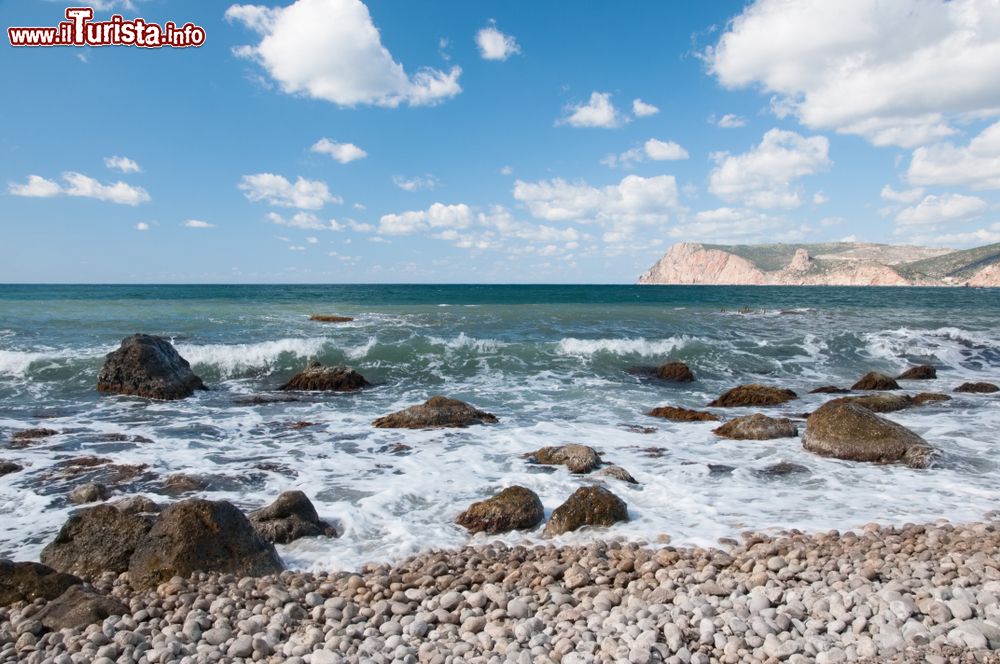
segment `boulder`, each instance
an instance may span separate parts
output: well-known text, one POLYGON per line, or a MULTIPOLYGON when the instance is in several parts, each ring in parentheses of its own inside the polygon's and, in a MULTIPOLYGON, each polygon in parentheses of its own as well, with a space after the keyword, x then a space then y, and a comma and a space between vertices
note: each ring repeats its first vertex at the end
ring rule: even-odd
POLYGON ((149 514, 125 512, 110 504, 102 504, 72 514, 64 524, 54 540, 42 550, 40 559, 45 564, 57 570, 94 578, 105 572, 122 573, 128 569, 131 556, 152 526, 155 517, 149 514))
POLYGON ((573 473, 588 473, 597 468, 603 463, 600 456, 594 449, 587 446, 575 444, 570 444, 565 446, 545 447, 525 456, 532 462, 543 465, 564 465, 573 473))
POLYGON ((65 629, 75 629, 102 622, 107 618, 114 615, 121 616, 130 615, 129 607, 116 600, 100 594, 94 590, 80 585, 73 585, 58 597, 51 601, 33 616, 47 629, 56 632, 65 629))
POLYGON ((272 504, 248 514, 251 524, 264 539, 270 542, 285 544, 303 537, 323 536, 332 538, 338 535, 334 527, 320 519, 312 503, 301 490, 283 491, 272 504))
POLYGON ((707 405, 714 407, 768 406, 778 405, 798 398, 796 393, 789 389, 778 388, 754 383, 738 386, 727 391, 707 405))
POLYGON ((98 374, 97 391, 156 399, 171 400, 186 398, 196 391, 207 389, 200 378, 193 373, 189 364, 165 338, 145 334, 135 334, 124 338, 119 349, 108 354, 104 365, 98 374))
POLYGON ((866 374, 852 386, 851 390, 896 390, 901 389, 897 382, 893 378, 882 373, 873 371, 866 374))
POLYGON ((914 399, 906 395, 892 394, 873 394, 853 397, 845 397, 833 400, 831 402, 843 402, 854 403, 877 413, 883 413, 899 411, 914 406, 914 399))
POLYGON ((139 588, 152 587, 174 576, 188 577, 197 571, 227 573, 239 576, 262 576, 282 572, 283 565, 272 544, 261 537, 244 514, 229 502, 193 498, 172 504, 163 511, 148 533, 138 545, 129 562, 129 572, 133 586, 139 588))
POLYGON ((662 406, 652 409, 648 414, 649 416, 658 417, 674 421, 719 421, 720 417, 712 413, 671 406, 662 406))
POLYGON ((836 386, 829 385, 816 388, 810 391, 810 394, 845 394, 850 392, 850 389, 843 388, 836 386))
POLYGON ((639 482, 625 469, 619 466, 612 464, 601 469, 597 474, 598 476, 608 477, 632 484, 638 484, 639 482))
POLYGON ((882 463, 901 462, 916 468, 927 467, 933 456, 933 448, 920 436, 899 424, 886 419, 859 405, 848 402, 829 402, 813 412, 808 419, 803 439, 803 448, 819 455, 847 460, 882 463))
POLYGON ((17 463, 4 460, 0 460, 0 476, 2 476, 23 470, 23 466, 17 463))
POLYGON ((139 495, 133 495, 124 497, 109 504, 121 512, 127 514, 156 514, 161 511, 161 507, 151 499, 145 496, 139 495))
POLYGON ((329 323, 337 323, 350 322, 354 320, 353 317, 337 315, 332 315, 314 314, 310 316, 310 321, 329 323))
POLYGON ((279 388, 283 391, 329 391, 346 392, 359 390, 371 384, 358 372, 352 368, 344 366, 337 366, 327 367, 316 361, 312 361, 300 372, 279 388))
POLYGON ((912 401, 913 405, 918 406, 928 403, 948 401, 953 400, 949 395, 938 393, 920 393, 913 397, 912 401))
POLYGON ((695 380, 695 376, 688 366, 682 362, 669 362, 657 368, 655 374, 658 379, 674 382, 691 382, 695 380))
POLYGON ((967 382, 955 388, 955 393, 994 393, 1000 391, 1000 387, 994 384, 986 382, 967 382))
POLYGON ((482 532, 493 534, 517 530, 531 529, 538 525, 544 518, 543 506, 537 494, 529 489, 519 486, 511 486, 488 499, 474 503, 457 517, 456 523, 473 532, 482 532))
POLYGON ((595 485, 579 488, 561 505, 554 510, 542 533, 546 537, 552 537, 587 526, 600 527, 608 527, 618 522, 628 521, 627 504, 604 487, 595 485))
POLYGON ((33 562, 14 562, 0 558, 0 606, 8 606, 16 602, 31 602, 39 598, 47 600, 55 599, 71 586, 82 583, 81 579, 73 575, 57 571, 46 565, 33 562))
POLYGON ((81 504, 99 502, 105 501, 111 496, 107 486, 103 484, 94 482, 90 482, 76 487, 69 493, 68 499, 72 504, 81 504))
POLYGON ((937 378, 936 369, 930 365, 920 365, 909 368, 897 377, 897 380, 928 380, 937 378))
POLYGON ((766 477, 779 477, 791 475, 800 475, 809 474, 809 469, 802 465, 787 461, 783 461, 767 466, 758 473, 766 477))
POLYGON ((773 418, 759 413, 737 418, 727 422, 713 431, 717 436, 737 440, 765 440, 798 436, 798 430, 791 420, 786 418, 773 418))
POLYGON ((498 419, 492 414, 477 409, 462 401, 441 396, 435 396, 425 402, 379 418, 373 421, 373 426, 380 428, 407 428, 412 429, 453 427, 458 428, 476 424, 497 423, 498 419))
POLYGON ((11 438, 11 448, 16 449, 22 449, 30 446, 39 440, 57 435, 61 432, 47 428, 31 428, 18 431, 13 434, 11 438))

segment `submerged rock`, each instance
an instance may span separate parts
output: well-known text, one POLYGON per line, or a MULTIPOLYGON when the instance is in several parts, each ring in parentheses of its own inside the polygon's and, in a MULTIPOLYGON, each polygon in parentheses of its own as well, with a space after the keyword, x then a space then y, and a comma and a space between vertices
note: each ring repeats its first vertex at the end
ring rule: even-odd
POLYGON ((525 456, 532 462, 543 465, 565 465, 572 473, 588 473, 597 468, 603 463, 600 456, 594 449, 587 446, 576 444, 562 446, 542 448, 525 456))
POLYGON ((543 533, 544 537, 552 537, 587 526, 598 527, 608 527, 616 523, 628 521, 627 504, 605 487, 595 485, 578 489, 561 505, 555 509, 546 525, 543 533))
POLYGON ((0 476, 2 476, 23 470, 23 466, 17 463, 4 460, 0 460, 0 476))
POLYGON ((758 413, 734 419, 713 430, 717 436, 737 440, 765 440, 798 436, 798 430, 791 420, 786 418, 773 418, 758 413))
POLYGON ((988 393, 994 393, 1000 391, 1000 387, 994 384, 986 382, 967 382, 955 388, 955 393, 979 393, 983 394, 988 393))
POLYGON ((77 504, 81 504, 105 501, 110 497, 110 492, 107 486, 100 483, 90 482, 76 487, 70 492, 68 498, 71 503, 77 504))
POLYGON ((927 380, 937 378, 936 368, 930 365, 920 365, 909 368, 897 377, 897 380, 927 380))
POLYGON ((81 579, 71 574, 60 572, 46 565, 34 562, 14 562, 0 558, 0 606, 7 606, 16 602, 32 602, 37 599, 53 600, 72 586, 82 583, 81 579))
POLYGON ((926 467, 931 461, 934 451, 926 441, 914 432, 896 423, 886 419, 859 405, 847 402, 830 402, 820 407, 808 418, 803 439, 803 448, 819 455, 847 460, 882 463, 901 462, 916 468, 926 467))
POLYGON ((452 427, 460 428, 475 424, 497 423, 498 419, 492 414, 477 409, 462 401, 441 396, 435 396, 425 402, 379 418, 373 421, 373 426, 380 428, 408 428, 412 429, 452 427))
POLYGON ((283 391, 333 391, 342 392, 355 391, 371 385, 359 372, 352 368, 344 366, 337 366, 327 367, 316 361, 312 361, 300 372, 279 388, 283 391))
POLYGON ((456 523, 473 532, 482 532, 493 534, 517 530, 531 529, 538 525, 544 518, 543 506, 537 494, 529 489, 519 486, 511 486, 488 499, 474 503, 457 517, 456 523))
POLYGON ((816 388, 810 391, 810 394, 845 394, 850 392, 852 390, 836 386, 828 385, 816 388))
POLYGON ((682 362, 669 362, 657 368, 655 372, 656 377, 662 380, 674 382, 691 382, 695 380, 695 376, 688 366, 682 362))
POLYGON ((639 482, 625 469, 617 465, 612 464, 605 467, 600 470, 596 475, 612 478, 632 484, 638 484, 639 482))
POLYGON ((913 405, 918 406, 927 403, 950 401, 953 398, 948 395, 939 393, 920 393, 912 398, 913 405))
POLYGON ((354 320, 354 318, 349 316, 333 315, 314 314, 310 316, 310 321, 329 323, 337 323, 350 322, 354 320))
POLYGON ((54 540, 42 550, 40 560, 56 570, 93 578, 106 571, 118 574, 127 571, 132 554, 153 525, 154 515, 121 510, 111 504, 102 504, 72 514, 64 524, 54 540))
POLYGON ((34 617, 46 628, 55 632, 66 629, 75 629, 102 622, 111 615, 123 616, 130 615, 129 608, 117 600, 100 594, 94 590, 78 585, 73 585, 62 594, 42 608, 34 617))
POLYGON ((780 388, 755 383, 738 386, 727 391, 708 404, 711 407, 769 406, 782 404, 798 398, 796 393, 789 389, 780 388))
POLYGON ((914 399, 908 395, 890 394, 874 394, 868 395, 842 398, 833 400, 829 403, 839 402, 854 403, 874 412, 879 413, 894 412, 914 406, 914 399))
POLYGON ((852 390, 896 390, 901 389, 897 382, 891 377, 879 372, 872 371, 865 375, 852 386, 852 390))
POLYGON ((145 334, 135 334, 124 338, 119 349, 108 354, 104 365, 98 374, 97 391, 156 399, 171 400, 186 398, 198 390, 208 390, 201 379, 192 372, 190 365, 165 338, 145 334))
POLYGON ((649 416, 658 417, 674 421, 720 421, 719 416, 709 412, 699 411, 679 407, 667 406, 662 406, 652 409, 648 414, 649 416))
POLYGON ((11 438, 11 448, 16 449, 22 449, 30 446, 36 441, 51 437, 59 434, 61 432, 48 428, 31 428, 18 431, 13 434, 11 438))
POLYGON ((337 537, 337 532, 334 527, 320 519, 312 503, 302 491, 294 490, 283 492, 272 504, 248 514, 251 524, 264 539, 270 542, 285 544, 300 538, 316 536, 337 537))
POLYGON ((802 465, 786 461, 782 461, 766 467, 760 471, 760 474, 766 477, 781 477, 791 475, 800 475, 809 474, 809 469, 802 465))

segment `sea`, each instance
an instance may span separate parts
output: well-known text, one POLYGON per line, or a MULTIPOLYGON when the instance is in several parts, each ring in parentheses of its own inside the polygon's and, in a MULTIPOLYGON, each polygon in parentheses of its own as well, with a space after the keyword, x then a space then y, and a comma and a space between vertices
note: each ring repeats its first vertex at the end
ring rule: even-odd
MULTIPOLYGON (((140 493, 162 503, 189 495, 228 500, 248 511, 268 503, 284 490, 301 489, 341 534, 338 539, 308 538, 278 548, 289 568, 353 570, 368 562, 388 562, 430 549, 482 543, 490 538, 470 535, 453 520, 468 505, 515 484, 537 492, 548 514, 578 488, 600 481, 627 503, 630 520, 605 530, 570 533, 554 540, 558 544, 587 543, 595 538, 707 546, 746 532, 850 530, 866 524, 982 520, 1000 507, 1000 395, 964 395, 886 416, 917 432, 941 452, 930 469, 823 459, 804 450, 798 438, 735 442, 715 437, 712 422, 671 422, 647 416, 649 409, 667 404, 699 409, 727 388, 752 381, 794 389, 801 399, 768 410, 769 414, 800 418, 832 396, 808 393, 823 384, 847 387, 871 369, 894 375, 919 362, 937 366, 938 379, 903 383, 905 393, 947 392, 966 381, 1000 382, 1000 289, 649 286, 341 285, 8 285, 0 287, 0 458, 25 467, 0 478, 0 557, 34 561, 75 508, 66 498, 73 485, 92 479, 121 480, 115 495, 140 493), (136 331, 168 337, 211 389, 179 402, 161 402, 96 393, 95 381, 105 355, 136 331), (499 417, 497 425, 418 431, 372 428, 371 420, 439 394, 462 399, 499 417), (298 401, 255 403, 247 398, 279 396, 278 387, 313 359, 357 368, 374 386, 354 394, 302 393, 298 401), (572 443, 588 445, 635 476, 638 485, 531 464, 522 456, 539 448, 572 443), (670 385, 628 370, 673 360, 686 361, 698 380, 670 385), (59 433, 24 446, 11 441, 16 431, 40 426, 59 433), (198 490, 179 495, 163 481, 178 473, 198 478, 198 490), (311 322, 310 313, 352 316, 354 321, 335 325, 311 322)), ((498 537, 509 544, 543 544, 540 528, 498 537)), ((726 417, 755 412, 731 408, 726 417)))

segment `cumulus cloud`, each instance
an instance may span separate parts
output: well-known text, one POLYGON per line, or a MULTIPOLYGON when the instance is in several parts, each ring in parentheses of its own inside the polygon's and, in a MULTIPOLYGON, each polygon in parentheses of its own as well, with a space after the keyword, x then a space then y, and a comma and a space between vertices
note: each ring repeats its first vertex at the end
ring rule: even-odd
POLYGON ((123 173, 136 173, 141 171, 140 166, 132 159, 122 156, 116 156, 106 157, 104 161, 106 167, 113 170, 117 170, 123 173))
POLYGON ((30 197, 51 197, 63 195, 88 198, 120 204, 135 206, 151 200, 147 190, 120 181, 109 184, 102 184, 98 180, 77 172, 62 173, 63 185, 36 175, 30 175, 24 184, 9 183, 8 190, 11 195, 30 197))
POLYGON ((971 140, 967 146, 957 147, 949 142, 915 149, 906 177, 912 184, 952 186, 963 185, 977 190, 1000 189, 1000 122, 996 122, 985 129, 971 140))
POLYGON ((343 165, 350 162, 367 157, 367 152, 352 143, 338 143, 324 137, 311 146, 310 150, 315 153, 326 154, 343 165))
POLYGON ((394 185, 405 191, 412 192, 420 190, 433 190, 438 185, 438 180, 432 175, 428 174, 423 176, 406 177, 397 175, 392 178, 394 185))
POLYGON ((196 229, 206 229, 215 227, 214 224, 209 223, 201 220, 191 219, 184 222, 183 225, 184 227, 196 229))
POLYGON ((135 229, 139 231, 146 231, 150 230, 150 225, 146 222, 139 222, 135 224, 135 229))
POLYGON ((300 211, 289 217, 285 217, 275 212, 268 213, 267 218, 270 222, 275 224, 305 230, 322 230, 341 231, 344 227, 334 219, 327 221, 321 220, 315 213, 300 211))
POLYGON ((23 184, 9 183, 8 188, 9 193, 16 196, 29 197, 38 197, 43 198, 57 196, 63 193, 62 187, 56 182, 37 175, 29 175, 26 182, 23 184))
POLYGON ((432 229, 462 229, 467 228, 473 223, 473 211, 467 204, 446 205, 441 203, 435 203, 426 210, 408 211, 397 214, 386 214, 381 217, 378 232, 384 235, 402 235, 411 234, 432 229))
POLYGON ((924 188, 915 188, 907 190, 899 191, 894 190, 891 186, 885 185, 880 193, 881 198, 888 202, 895 203, 908 204, 913 203, 920 199, 924 192, 924 188))
POLYGON ((447 72, 425 67, 410 76, 383 45, 366 5, 359 0, 296 0, 290 6, 270 8, 258 5, 231 5, 225 14, 227 20, 241 23, 261 36, 259 43, 240 47, 235 50, 236 55, 255 61, 265 70, 284 92, 328 101, 341 106, 369 105, 395 107, 405 103, 414 106, 435 104, 457 95, 461 90, 458 80, 462 70, 454 66, 447 72))
POLYGON ((663 141, 656 139, 649 139, 640 147, 635 147, 618 154, 609 154, 600 162, 612 168, 619 167, 629 167, 637 163, 649 160, 657 161, 678 160, 689 159, 689 152, 674 141, 663 141))
POLYGON ((503 33, 496 28, 495 21, 491 20, 487 26, 479 30, 476 34, 475 40, 482 58, 487 60, 506 61, 510 56, 521 53, 519 45, 514 37, 503 33))
POLYGON ((633 114, 637 117, 646 117, 659 113, 660 109, 654 105, 644 102, 641 99, 637 98, 633 100, 632 105, 633 114))
POLYGON ((991 224, 991 225, 970 231, 932 235, 919 235, 912 238, 913 242, 925 245, 931 245, 951 247, 958 246, 972 246, 996 243, 1000 242, 1000 222, 991 224))
POLYGON ((940 195, 928 195, 918 205, 902 209, 896 217, 897 229, 908 227, 933 225, 946 222, 965 221, 980 215, 988 208, 988 204, 978 197, 949 193, 940 195))
POLYGON ((669 227, 666 232, 667 236, 673 239, 682 239, 686 241, 707 241, 717 243, 732 243, 764 241, 775 241, 780 233, 788 231, 788 221, 783 218, 769 215, 758 210, 730 207, 720 207, 715 209, 699 211, 682 223, 669 227))
POLYGON ((724 152, 712 154, 716 165, 709 177, 709 191, 728 202, 739 202, 752 207, 765 208, 794 208, 801 204, 800 195, 791 188, 795 180, 827 170, 832 163, 828 157, 829 140, 822 136, 804 137, 794 132, 771 128, 763 137, 761 143, 746 153, 734 155, 724 152))
POLYGON ((585 127, 616 128, 628 121, 611 102, 611 93, 594 91, 591 95, 588 102, 584 103, 567 105, 564 109, 564 116, 556 124, 566 124, 573 127, 585 127))
POLYGON ((261 173, 250 175, 244 175, 238 187, 251 202, 264 201, 271 205, 311 210, 318 210, 328 203, 342 203, 341 197, 332 195, 324 182, 308 180, 299 176, 294 184, 282 176, 270 173, 261 173))
POLYGON ((717 126, 721 128, 739 128, 746 125, 746 121, 743 117, 733 114, 724 114, 717 122, 717 126))
POLYGON ((755 0, 732 21, 717 43, 703 53, 711 73, 727 88, 755 86, 773 96, 772 108, 779 113, 792 113, 807 127, 862 135, 875 145, 917 146, 955 133, 950 121, 968 114, 1000 114, 1000 86, 995 85, 996 63, 1000 58, 1000 5, 992 0, 903 0, 830 2, 826 0, 755 0))

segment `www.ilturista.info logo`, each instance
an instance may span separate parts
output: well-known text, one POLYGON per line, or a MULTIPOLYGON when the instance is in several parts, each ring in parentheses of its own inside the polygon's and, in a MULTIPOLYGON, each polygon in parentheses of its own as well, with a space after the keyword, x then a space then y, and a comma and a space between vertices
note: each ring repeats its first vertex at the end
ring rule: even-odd
POLYGON ((108 21, 93 21, 94 9, 87 7, 72 7, 65 10, 66 20, 53 27, 9 27, 7 31, 10 43, 13 47, 45 47, 68 46, 72 47, 129 46, 144 48, 176 48, 199 47, 206 41, 205 29, 189 22, 180 27, 171 21, 161 25, 138 18, 127 20, 115 13, 108 21))

